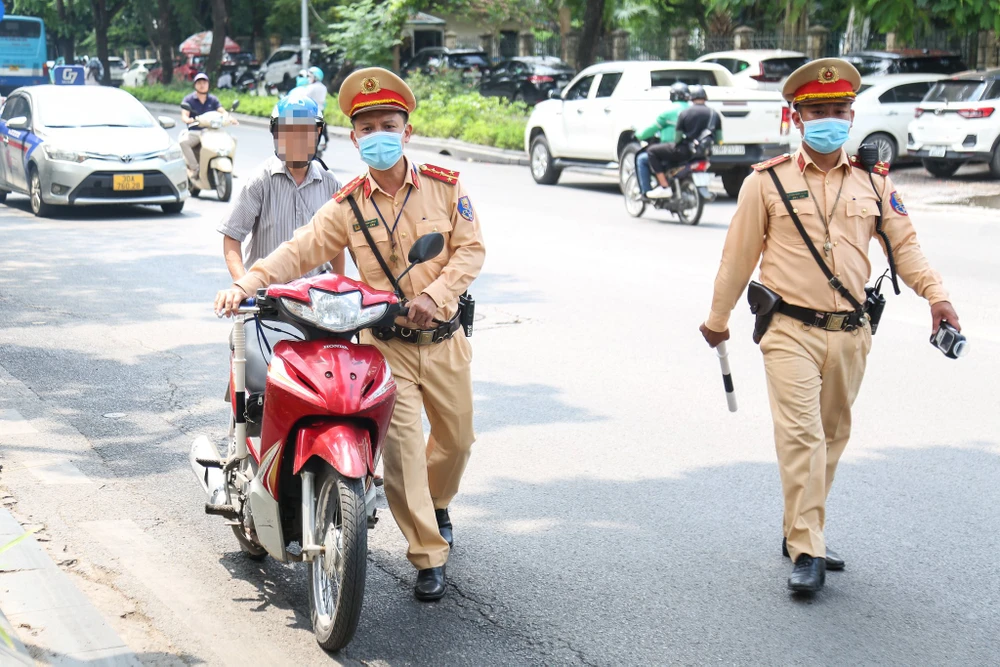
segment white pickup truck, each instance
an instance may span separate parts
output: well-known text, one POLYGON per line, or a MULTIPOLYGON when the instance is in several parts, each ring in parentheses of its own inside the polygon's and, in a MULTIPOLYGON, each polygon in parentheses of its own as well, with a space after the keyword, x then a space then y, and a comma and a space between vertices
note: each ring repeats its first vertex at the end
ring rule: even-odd
POLYGON ((539 184, 555 184, 564 169, 619 170, 621 187, 634 170, 634 155, 640 146, 634 135, 650 125, 670 104, 670 86, 676 82, 704 85, 710 105, 722 115, 723 143, 712 148, 712 172, 721 175, 727 194, 735 197, 752 164, 789 151, 790 111, 778 92, 737 88, 729 71, 717 64, 668 61, 608 62, 589 67, 576 76, 561 93, 535 106, 525 130, 525 148, 530 157, 532 176, 539 184))

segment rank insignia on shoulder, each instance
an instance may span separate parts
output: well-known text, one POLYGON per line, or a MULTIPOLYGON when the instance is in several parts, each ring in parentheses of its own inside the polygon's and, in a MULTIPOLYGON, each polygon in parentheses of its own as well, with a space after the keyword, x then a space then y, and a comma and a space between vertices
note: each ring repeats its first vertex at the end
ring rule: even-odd
MULTIPOLYGON (((379 222, 376 218, 371 220, 365 221, 365 227, 371 229, 379 226, 379 222)), ((353 231, 357 232, 361 231, 360 223, 355 223, 353 226, 353 231)))
POLYGON ((458 183, 459 172, 442 168, 433 165, 425 164, 420 166, 419 170, 421 174, 442 182, 453 185, 458 183))
POLYGON ((335 194, 333 198, 337 203, 341 203, 360 186, 364 182, 368 179, 364 176, 359 176, 351 181, 335 194))
POLYGON ((901 196, 897 191, 893 191, 890 196, 890 203, 893 209, 899 214, 904 216, 908 216, 908 214, 903 203, 901 196))
POLYGON ((771 168, 776 165, 780 164, 791 159, 790 153, 786 153, 775 157, 752 166, 755 171, 761 172, 771 168))
POLYGON ((885 176, 889 173, 890 169, 890 163, 883 161, 879 161, 873 168, 874 173, 885 176))
POLYGON ((474 213, 469 196, 461 196, 458 201, 457 208, 460 215, 465 219, 470 222, 474 221, 474 213))

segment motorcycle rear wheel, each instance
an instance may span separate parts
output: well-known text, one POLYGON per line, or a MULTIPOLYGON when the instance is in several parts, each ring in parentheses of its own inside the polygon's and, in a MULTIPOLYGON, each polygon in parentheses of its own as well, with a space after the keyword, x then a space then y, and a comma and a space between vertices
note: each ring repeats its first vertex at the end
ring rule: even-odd
POLYGON ((316 520, 315 542, 325 547, 325 551, 315 557, 309 566, 310 587, 309 592, 312 623, 318 643, 326 651, 339 651, 351 641, 358 625, 364 596, 367 559, 367 519, 362 480, 345 478, 325 464, 317 479, 316 520))
POLYGON ((691 178, 684 178, 680 183, 680 203, 677 208, 676 213, 681 222, 693 226, 698 224, 702 215, 704 206, 704 201, 691 178))
POLYGON ((624 194, 626 211, 633 217, 639 218, 645 212, 646 204, 639 189, 636 173, 634 171, 627 179, 624 185, 624 194))

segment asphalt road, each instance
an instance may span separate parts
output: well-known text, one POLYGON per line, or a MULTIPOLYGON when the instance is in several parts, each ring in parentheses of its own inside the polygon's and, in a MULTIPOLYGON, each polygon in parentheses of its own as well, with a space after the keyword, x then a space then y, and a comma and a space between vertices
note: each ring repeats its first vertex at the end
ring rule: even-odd
MULTIPOLYGON (((447 665, 572 664, 995 664, 1000 653, 1000 515, 1000 402, 995 379, 1000 373, 1000 213, 948 201, 995 194, 999 186, 972 167, 946 183, 906 169, 898 177, 925 251, 945 279, 972 345, 969 358, 951 362, 929 346, 929 308, 910 292, 890 297, 855 413, 855 428, 828 505, 828 540, 849 562, 815 599, 792 599, 784 585, 791 566, 780 556, 781 498, 760 354, 750 339, 752 318, 742 302, 734 314, 730 355, 741 411, 727 412, 716 359, 696 329, 708 312, 711 288, 734 201, 720 197, 697 227, 679 226, 665 212, 630 219, 612 180, 569 174, 555 188, 535 185, 526 168, 458 163, 446 157, 414 153, 416 159, 460 170, 487 235, 488 262, 472 290, 482 317, 473 341, 477 440, 461 493, 451 508, 457 544, 448 568, 451 593, 436 606, 415 603, 402 537, 386 512, 371 537, 364 615, 353 643, 337 657, 322 653, 311 636, 304 566, 246 561, 222 520, 202 514, 204 498, 186 463, 191 441, 203 433, 221 442, 226 432, 227 325, 210 312, 214 292, 228 283, 216 225, 228 207, 206 194, 175 217, 145 208, 76 210, 47 221, 31 217, 26 197, 11 196, 0 210, 0 410, 16 410, 32 428, 2 441, 3 484, 16 515, 44 527, 45 543, 146 664, 447 665)), ((264 129, 240 127, 237 188, 271 149, 264 129)), ((337 139, 326 160, 343 181, 361 170, 353 146, 337 139)), ((873 245, 875 271, 886 264, 873 245)))

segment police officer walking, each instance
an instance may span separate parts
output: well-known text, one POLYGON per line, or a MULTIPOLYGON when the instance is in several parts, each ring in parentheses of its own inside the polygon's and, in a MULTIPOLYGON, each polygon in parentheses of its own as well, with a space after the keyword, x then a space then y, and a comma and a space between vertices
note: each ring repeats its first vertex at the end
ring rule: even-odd
POLYGON ((870 278, 869 241, 877 235, 901 279, 931 305, 931 325, 935 333, 944 320, 960 330, 960 324, 940 279, 922 253, 903 202, 888 175, 889 164, 877 163, 867 170, 857 157, 849 157, 843 149, 854 117, 852 104, 860 85, 860 74, 849 62, 832 58, 813 61, 796 70, 783 85, 783 96, 793 107, 792 121, 804 137, 799 150, 757 165, 743 184, 725 244, 710 315, 700 330, 712 348, 729 338, 729 315, 760 261, 760 284, 751 283, 750 301, 767 301, 775 307, 768 314, 758 310, 758 328, 754 335, 763 352, 784 500, 783 551, 795 563, 787 586, 795 592, 816 592, 824 586, 826 570, 842 570, 845 562, 824 542, 825 504, 839 460, 847 444, 851 428, 851 409, 860 388, 873 337, 864 283, 870 278), (773 298, 758 299, 760 292, 773 298))
POLYGON ((446 592, 445 567, 453 541, 448 506, 456 494, 474 442, 470 343, 461 334, 461 297, 479 273, 486 255, 478 218, 456 172, 429 165, 415 165, 403 154, 413 130, 408 117, 417 104, 411 90, 397 75, 380 68, 365 68, 350 75, 340 89, 339 107, 352 121, 352 138, 369 170, 343 187, 291 240, 254 265, 232 288, 218 293, 215 311, 231 314, 242 300, 266 285, 286 282, 338 255, 346 247, 351 253, 363 281, 377 289, 391 291, 393 280, 387 273, 400 274, 406 266, 406 256, 417 238, 436 231, 446 238, 444 251, 431 261, 414 267, 399 284, 410 307, 407 319, 386 330, 362 333, 362 343, 376 345, 387 359, 396 381, 397 400, 386 440, 384 459, 385 491, 393 516, 408 542, 408 558, 418 571, 414 595, 421 601, 439 600, 446 592), (422 407, 432 428, 428 440, 423 434, 422 407))

